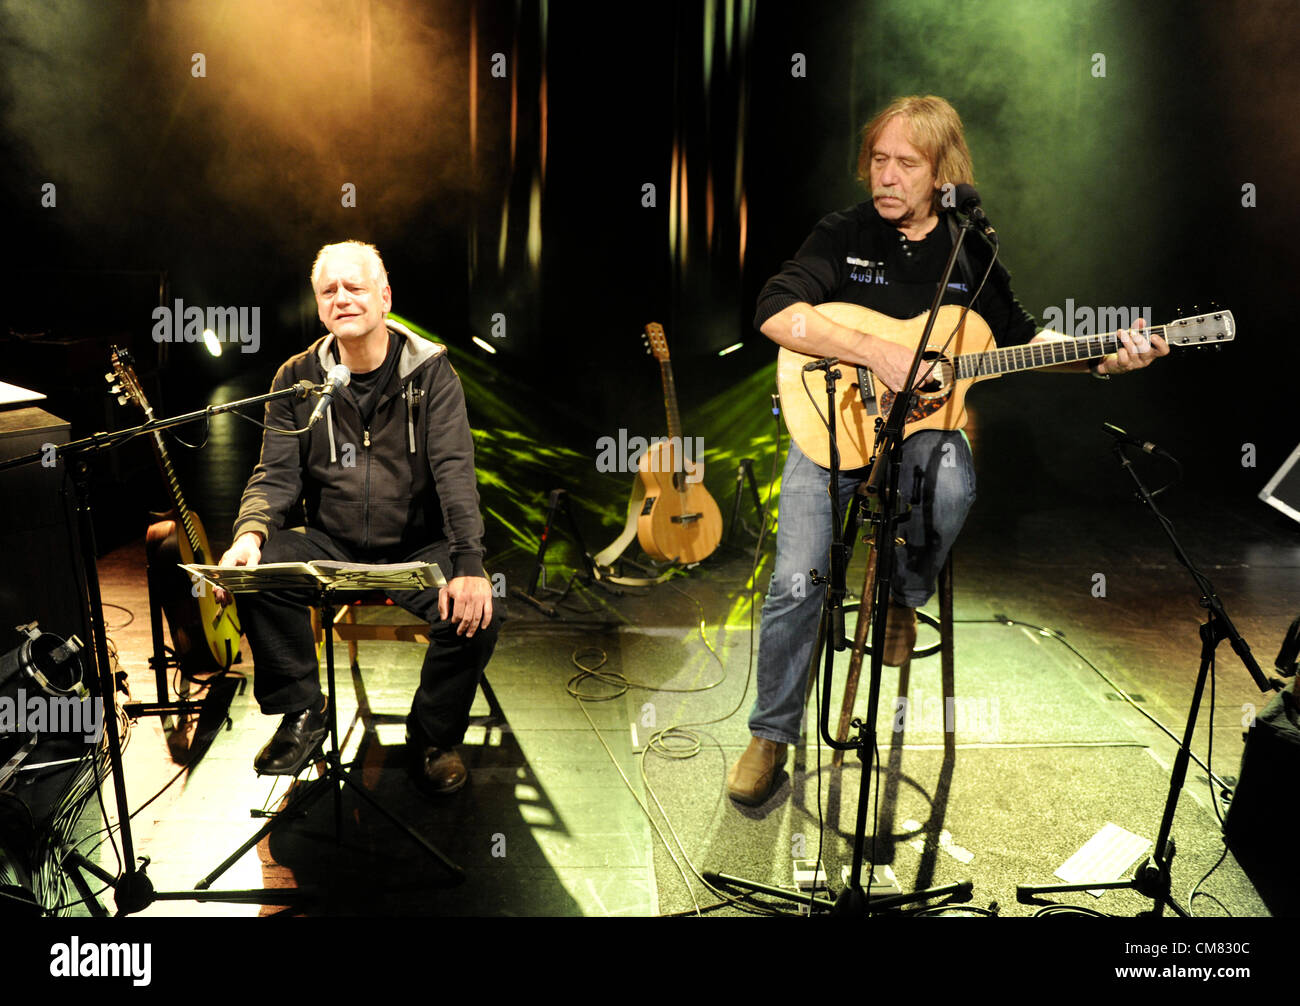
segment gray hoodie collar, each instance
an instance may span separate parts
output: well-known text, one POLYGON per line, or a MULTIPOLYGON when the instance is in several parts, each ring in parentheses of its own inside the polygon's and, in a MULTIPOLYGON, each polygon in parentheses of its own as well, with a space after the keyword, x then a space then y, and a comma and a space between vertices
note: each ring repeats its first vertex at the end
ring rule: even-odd
MULTIPOLYGON (((404 340, 400 353, 398 364, 398 379, 403 380, 423 363, 447 351, 446 347, 418 336, 405 326, 388 317, 385 321, 388 330, 404 340)), ((317 355, 322 371, 328 373, 334 362, 331 352, 335 338, 332 334, 327 334, 320 344, 317 355)))

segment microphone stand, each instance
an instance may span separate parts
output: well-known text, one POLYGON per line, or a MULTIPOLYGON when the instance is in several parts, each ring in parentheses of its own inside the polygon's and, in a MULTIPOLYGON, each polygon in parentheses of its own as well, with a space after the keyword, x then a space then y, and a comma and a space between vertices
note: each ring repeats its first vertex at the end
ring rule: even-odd
MULTIPOLYGON (((878 498, 876 513, 869 518, 875 525, 874 572, 869 565, 863 589, 864 603, 874 574, 871 638, 878 643, 872 647, 866 721, 856 718, 850 724, 858 730, 857 736, 843 743, 834 737, 829 726, 834 659, 828 648, 824 662, 820 728, 823 740, 830 748, 843 751, 856 750, 862 763, 849 883, 835 903, 836 915, 866 916, 875 911, 956 893, 969 896, 972 886, 969 880, 911 893, 872 898, 860 881, 866 852, 866 818, 870 793, 883 663, 883 646, 896 553, 895 527, 899 518, 897 493, 905 425, 913 404, 915 383, 952 273, 965 238, 974 225, 969 218, 961 222, 934 297, 922 336, 919 340, 902 391, 896 395, 887 420, 878 435, 868 483, 878 498)), ((864 620, 860 620, 853 645, 852 660, 860 665, 867 641, 864 620)))
MULTIPOLYGON (((846 572, 851 545, 843 531, 839 498, 839 458, 836 446, 836 361, 827 359, 809 368, 825 370, 828 401, 829 481, 832 526, 829 576, 813 576, 814 583, 827 585, 813 663, 820 652, 823 657, 823 682, 819 724, 823 741, 834 750, 857 751, 862 763, 849 883, 834 903, 727 875, 706 873, 706 878, 812 906, 831 909, 835 915, 864 917, 876 911, 953 894, 969 895, 972 887, 969 880, 915 892, 871 898, 860 882, 866 846, 866 816, 872 775, 877 717, 883 662, 883 644, 872 647, 867 721, 855 718, 850 725, 858 729, 857 737, 841 743, 832 735, 829 724, 835 651, 845 649, 843 600, 846 593, 846 572)), ((903 386, 906 390, 897 394, 883 429, 878 433, 868 481, 880 498, 877 512, 866 519, 875 524, 874 570, 869 562, 863 589, 864 604, 875 574, 872 608, 872 639, 880 641, 884 639, 895 553, 896 498, 905 423, 915 397, 912 388, 924 358, 943 297, 964 240, 974 223, 966 218, 960 225, 903 386)), ((859 618, 851 659, 859 667, 865 650, 867 619, 859 618)))
MULTIPOLYGON (((53 462, 45 449, 0 463, 0 472, 37 461, 48 465, 67 455, 75 489, 77 529, 80 542, 80 561, 87 595, 82 599, 88 610, 100 697, 107 707, 104 718, 122 845, 123 874, 115 879, 76 852, 67 857, 63 865, 90 873, 112 886, 118 915, 141 911, 157 900, 190 900, 269 904, 287 904, 286 895, 259 892, 259 896, 249 896, 247 892, 157 892, 146 874, 147 857, 136 863, 117 718, 116 686, 109 659, 92 515, 89 456, 146 434, 243 407, 289 396, 305 399, 314 386, 305 381, 288 388, 167 419, 155 419, 135 427, 109 433, 102 432, 62 445, 51 445, 55 450, 53 462)), ((91 900, 91 912, 105 914, 101 906, 91 900)), ((89 894, 86 886, 73 880, 85 898, 89 894)))
POLYGON ((1226 638, 1262 694, 1273 689, 1246 642, 1230 619, 1213 585, 1188 557, 1177 537, 1172 523, 1159 509, 1125 452, 1125 442, 1116 439, 1113 450, 1118 463, 1127 471, 1137 488, 1135 495, 1154 515, 1167 535, 1179 563, 1187 569, 1201 594, 1200 605, 1208 610, 1206 620, 1198 629, 1201 645, 1200 663, 1184 733, 1172 770, 1163 814, 1153 853, 1135 869, 1132 877, 1126 880, 1044 885, 1017 885, 1017 899, 1025 904, 1041 893, 1074 891, 1132 889, 1153 901, 1153 914, 1160 917, 1166 904, 1178 915, 1188 917, 1190 912, 1172 897, 1172 865, 1176 847, 1171 832, 1177 804, 1185 781, 1195 729, 1209 669, 1213 665, 1218 644, 1226 638))

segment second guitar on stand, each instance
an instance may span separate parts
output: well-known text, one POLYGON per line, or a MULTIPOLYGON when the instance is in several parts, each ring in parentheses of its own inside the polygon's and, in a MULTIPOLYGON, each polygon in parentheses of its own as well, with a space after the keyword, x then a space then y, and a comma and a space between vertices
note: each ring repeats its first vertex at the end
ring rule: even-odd
POLYGON ((674 561, 683 565, 697 564, 715 551, 722 538, 722 520, 719 508, 703 484, 704 466, 701 458, 691 458, 685 449, 669 353, 663 327, 656 323, 646 325, 644 337, 651 353, 660 363, 669 433, 667 441, 650 444, 638 463, 638 475, 644 494, 637 527, 638 540, 645 553, 658 561, 674 561))

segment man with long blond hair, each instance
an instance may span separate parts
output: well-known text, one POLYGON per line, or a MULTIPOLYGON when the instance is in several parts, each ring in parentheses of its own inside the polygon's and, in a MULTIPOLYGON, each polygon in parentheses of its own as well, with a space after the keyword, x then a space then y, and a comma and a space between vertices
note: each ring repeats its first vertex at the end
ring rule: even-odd
MULTIPOLYGON (((817 304, 848 301, 895 318, 910 318, 929 310, 958 226, 942 200, 949 187, 975 180, 961 119, 951 104, 935 95, 897 98, 865 126, 857 173, 871 200, 823 218, 796 254, 760 291, 755 324, 773 342, 805 355, 837 358, 846 365, 867 367, 894 392, 902 389, 914 350, 836 323, 815 310, 817 304)), ((827 570, 831 536, 828 473, 791 444, 782 479, 776 562, 764 604, 758 658, 757 697, 749 722, 752 741, 728 773, 730 797, 749 806, 763 803, 773 792, 790 744, 798 743, 804 714, 805 684, 821 609, 821 592, 801 588, 810 569, 827 570)), ((975 477, 969 444, 961 431, 922 430, 905 439, 898 497, 912 506, 896 532, 906 541, 896 556, 882 661, 896 667, 909 657, 916 637, 915 611, 934 593, 936 578, 975 498, 975 477)), ((1037 331, 1036 321, 1015 300, 1007 271, 996 263, 973 306, 989 325, 1000 346, 1063 338, 1059 333, 1037 331)), ((1121 334, 1122 349, 1092 365, 1070 363, 1054 369, 1089 371, 1101 378, 1143 367, 1169 349, 1157 335, 1147 339, 1139 330, 1121 334)), ((973 239, 966 241, 943 302, 965 304, 991 261, 987 247, 973 239)), ((847 506, 867 470, 842 472, 840 507, 847 506)))

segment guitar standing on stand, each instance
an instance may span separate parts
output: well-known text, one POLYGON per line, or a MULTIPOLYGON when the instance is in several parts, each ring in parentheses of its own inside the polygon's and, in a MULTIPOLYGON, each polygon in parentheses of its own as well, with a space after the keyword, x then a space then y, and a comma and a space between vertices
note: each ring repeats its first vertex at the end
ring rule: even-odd
POLYGON ((667 440, 652 443, 640 458, 638 476, 644 498, 637 524, 638 539, 644 551, 654 559, 689 566, 702 561, 714 552, 722 538, 722 520, 719 508, 703 484, 704 467, 701 458, 691 458, 682 431, 675 386, 665 334, 661 325, 652 322, 646 325, 644 339, 650 352, 660 363, 669 434, 667 440))
MULTIPOLYGON (((184 678, 227 671, 239 656, 241 631, 234 603, 222 608, 205 584, 193 582, 177 564, 206 565, 214 560, 200 516, 188 508, 160 430, 153 430, 151 443, 173 501, 173 509, 163 519, 150 525, 146 533, 147 570, 154 649, 150 664, 155 674, 159 705, 148 707, 156 713, 169 704, 168 667, 178 666, 184 678), (163 640, 161 617, 165 612, 173 643, 170 653, 163 640)), ((144 394, 127 351, 114 347, 112 351, 112 372, 106 376, 120 404, 134 403, 151 422, 155 414, 144 394)), ((178 705, 195 712, 200 704, 181 701, 178 705)))

